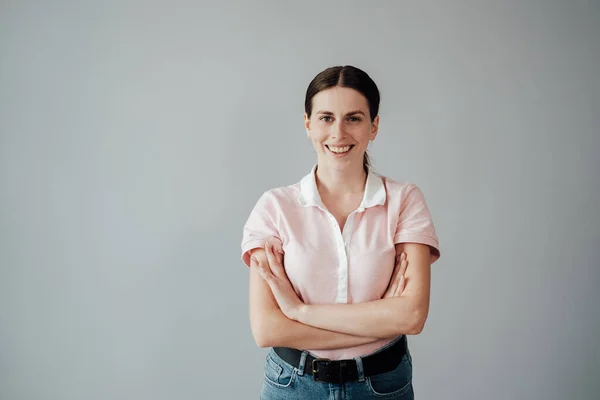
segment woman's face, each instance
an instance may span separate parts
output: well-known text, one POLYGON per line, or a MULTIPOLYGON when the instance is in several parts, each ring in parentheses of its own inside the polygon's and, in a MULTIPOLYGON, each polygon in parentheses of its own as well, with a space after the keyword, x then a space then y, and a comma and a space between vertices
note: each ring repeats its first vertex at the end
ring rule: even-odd
POLYGON ((377 134, 379 118, 377 115, 371 123, 367 99, 359 92, 351 88, 335 87, 320 92, 312 98, 312 114, 310 118, 305 114, 305 126, 309 137, 317 154, 319 166, 324 165, 338 169, 352 167, 358 165, 362 166, 364 154, 370 140, 374 140, 377 134))

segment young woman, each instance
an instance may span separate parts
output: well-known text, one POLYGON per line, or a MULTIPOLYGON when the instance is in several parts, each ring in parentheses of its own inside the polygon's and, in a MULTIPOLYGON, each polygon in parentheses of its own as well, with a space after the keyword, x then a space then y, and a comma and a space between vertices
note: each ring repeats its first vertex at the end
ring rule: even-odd
POLYGON ((415 184, 398 182, 375 173, 370 166, 367 148, 378 132, 379 120, 378 111, 380 98, 377 86, 365 72, 352 66, 328 68, 317 75, 308 86, 305 102, 305 129, 317 155, 317 162, 310 173, 296 184, 267 191, 259 199, 244 227, 241 258, 250 269, 250 317, 252 333, 258 346, 270 348, 265 364, 261 399, 413 399, 412 360, 405 336, 417 334, 423 329, 428 313, 430 293, 430 266, 441 256, 433 222, 423 194, 415 184))

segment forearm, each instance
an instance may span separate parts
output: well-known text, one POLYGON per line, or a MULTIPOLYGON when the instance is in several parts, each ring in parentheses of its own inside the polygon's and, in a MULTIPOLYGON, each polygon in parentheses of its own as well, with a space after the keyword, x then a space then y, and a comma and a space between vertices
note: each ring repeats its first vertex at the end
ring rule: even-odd
MULTIPOLYGON (((252 333, 257 344, 261 347, 291 347, 301 349, 309 349, 316 350, 352 347, 373 342, 379 339, 365 335, 350 335, 345 333, 313 327, 288 318, 280 309, 268 285, 259 275, 256 265, 252 265, 250 275, 250 320, 252 333)), ((264 249, 256 253, 257 258, 264 256, 264 249)))
POLYGON ((369 337, 338 332, 319 328, 307 325, 300 322, 289 319, 279 310, 272 310, 264 322, 264 328, 266 332, 263 335, 263 340, 262 347, 290 347, 300 349, 309 349, 313 350, 332 349, 352 347, 369 343, 379 340, 377 337, 369 337))
POLYGON ((396 254, 406 253, 408 261, 408 267, 403 275, 407 285, 400 296, 356 304, 342 304, 304 305, 298 309, 293 318, 305 324, 323 329, 341 332, 353 335, 383 338, 392 337, 402 334, 417 334, 421 332, 425 324, 429 309, 430 285, 430 251, 427 245, 415 243, 400 243, 396 245, 396 254))
POLYGON ((416 334, 422 329, 423 315, 418 311, 409 297, 398 296, 400 297, 389 298, 362 303, 352 304, 330 304, 308 305, 303 306, 293 318, 299 322, 317 328, 339 332, 351 335, 381 338, 390 338, 402 334, 416 334))

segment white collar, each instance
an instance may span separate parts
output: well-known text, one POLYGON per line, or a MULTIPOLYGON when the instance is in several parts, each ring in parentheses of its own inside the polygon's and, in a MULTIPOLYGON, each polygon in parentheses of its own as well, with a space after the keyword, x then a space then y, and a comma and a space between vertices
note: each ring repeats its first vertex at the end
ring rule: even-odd
MULTIPOLYGON (((357 211, 361 212, 370 207, 385 204, 386 198, 386 192, 382 178, 369 168, 363 198, 357 211)), ((315 165, 309 174, 304 177, 300 182, 300 194, 298 198, 299 203, 304 207, 311 206, 316 206, 325 208, 318 192, 315 173, 318 165, 315 165)))

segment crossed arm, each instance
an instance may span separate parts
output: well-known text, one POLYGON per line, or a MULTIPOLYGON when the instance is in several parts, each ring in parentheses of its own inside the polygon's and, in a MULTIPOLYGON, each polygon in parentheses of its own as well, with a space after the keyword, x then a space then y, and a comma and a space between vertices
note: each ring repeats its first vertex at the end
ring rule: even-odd
MULTIPOLYGON (((353 304, 335 304, 313 305, 302 303, 293 292, 291 285, 282 272, 281 258, 276 256, 269 246, 264 249, 255 249, 252 254, 250 285, 250 318, 252 333, 258 345, 262 347, 284 346, 297 348, 328 349, 350 347, 373 342, 382 338, 391 338, 403 334, 419 334, 424 327, 429 308, 430 286, 430 251, 428 245, 413 243, 396 244, 396 254, 405 253, 407 263, 402 274, 394 274, 390 286, 401 284, 403 288, 400 294, 369 302, 353 304), (404 283, 394 278, 404 276, 404 283)), ((395 270, 399 270, 400 264, 395 270)))

